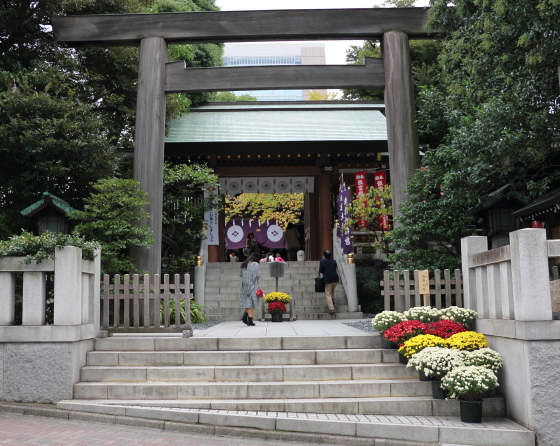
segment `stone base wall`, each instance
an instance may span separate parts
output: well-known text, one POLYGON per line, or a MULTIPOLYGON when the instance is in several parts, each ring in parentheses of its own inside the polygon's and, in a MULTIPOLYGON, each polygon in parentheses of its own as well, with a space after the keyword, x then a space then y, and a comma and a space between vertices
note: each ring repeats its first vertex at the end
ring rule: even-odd
POLYGON ((80 368, 85 366, 87 352, 93 350, 93 339, 72 342, 29 343, 0 343, 0 400, 14 402, 53 403, 65 399, 73 399, 73 385, 79 381, 80 368))
POLYGON ((504 361, 504 366, 499 373, 499 391, 506 399, 508 417, 535 431, 539 446, 558 446, 560 442, 560 425, 557 421, 560 417, 560 353, 560 340, 524 340, 505 337, 486 335, 491 347, 500 353, 504 361))

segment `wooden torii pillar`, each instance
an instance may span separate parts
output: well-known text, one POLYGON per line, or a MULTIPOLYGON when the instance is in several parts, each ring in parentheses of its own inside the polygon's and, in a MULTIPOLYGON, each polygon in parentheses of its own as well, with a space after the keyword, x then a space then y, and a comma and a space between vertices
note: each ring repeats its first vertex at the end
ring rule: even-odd
POLYGON ((410 176, 419 166, 418 144, 408 45, 408 38, 426 38, 434 35, 425 31, 429 8, 376 8, 367 9, 247 11, 75 16, 52 17, 55 38, 72 46, 90 45, 109 46, 140 46, 140 56, 135 143, 134 177, 148 193, 150 204, 145 208, 151 216, 144 222, 153 230, 155 242, 151 248, 135 248, 133 258, 138 269, 158 274, 160 270, 163 192, 164 135, 165 131, 165 93, 241 90, 357 88, 386 88, 386 108, 394 214, 405 199, 402 191, 410 176), (361 39, 382 39, 385 60, 368 59, 364 66, 297 66, 185 69, 184 62, 166 64, 167 43, 180 43, 294 40, 361 39))

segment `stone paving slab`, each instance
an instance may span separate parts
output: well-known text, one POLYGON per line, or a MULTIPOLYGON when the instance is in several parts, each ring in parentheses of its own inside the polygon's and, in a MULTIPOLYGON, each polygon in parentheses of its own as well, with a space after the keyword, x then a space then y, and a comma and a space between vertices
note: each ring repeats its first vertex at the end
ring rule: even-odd
POLYGON ((363 438, 380 438, 404 441, 416 441, 436 444, 490 446, 533 446, 535 442, 535 433, 506 418, 485 418, 482 423, 476 424, 462 423, 458 417, 448 416, 405 416, 346 414, 331 414, 237 410, 222 410, 203 408, 137 406, 99 404, 90 402, 64 401, 58 404, 59 409, 98 413, 107 405, 114 414, 115 408, 123 408, 126 416, 160 420, 181 421, 188 423, 208 424, 220 426, 229 426, 308 433, 318 433, 363 438))

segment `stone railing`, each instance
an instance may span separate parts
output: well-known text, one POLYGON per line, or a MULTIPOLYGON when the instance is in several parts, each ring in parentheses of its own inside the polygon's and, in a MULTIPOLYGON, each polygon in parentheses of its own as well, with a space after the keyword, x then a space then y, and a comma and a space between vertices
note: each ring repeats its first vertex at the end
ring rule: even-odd
POLYGON ((546 240, 546 233, 544 229, 524 229, 510 233, 510 245, 491 250, 487 249, 487 238, 478 236, 469 237, 462 239, 462 255, 465 307, 478 311, 479 319, 529 321, 552 321, 552 314, 548 257, 560 257, 560 240, 546 240))
POLYGON ((333 257, 336 261, 338 266, 337 270, 341 283, 343 286, 347 297, 348 305, 348 312, 358 312, 357 282, 356 277, 356 267, 354 263, 348 263, 348 256, 342 253, 341 245, 339 237, 337 235, 337 229, 333 228, 333 257))
POLYGON ((80 368, 85 366, 87 352, 93 350, 94 338, 100 334, 100 253, 98 249, 94 262, 82 260, 82 249, 69 246, 55 252, 56 260, 46 260, 38 264, 25 264, 22 257, 0 257, 0 400, 6 401, 42 403, 52 403, 73 397, 73 385, 79 381, 80 368), (46 277, 47 273, 54 273, 53 325, 46 325, 46 302, 47 298, 46 277), (14 325, 16 313, 16 290, 22 290, 22 325, 14 325), (18 283, 17 273, 23 273, 23 284, 18 283))
POLYGON ((523 229, 510 233, 510 245, 491 250, 487 249, 487 238, 474 236, 462 239, 462 256, 464 299, 465 307, 478 311, 475 329, 486 336, 491 348, 499 352, 505 362, 498 375, 500 386, 498 390, 506 399, 508 417, 536 431, 538 444, 556 444, 560 434, 560 425, 549 421, 560 416, 558 405, 560 391, 557 382, 560 377, 560 322, 552 318, 551 293, 548 258, 560 256, 560 240, 546 240, 546 231, 542 229, 523 229))
POLYGON ((94 261, 82 260, 82 249, 70 246, 56 251, 56 260, 45 260, 40 263, 25 264, 22 257, 8 257, 0 258, 0 336, 0 342, 20 342, 76 341, 96 337, 99 332, 100 323, 99 304, 100 262, 99 251, 94 261), (49 272, 54 273, 54 319, 52 325, 46 325, 46 276, 49 272), (23 292, 22 325, 14 325, 16 297, 16 273, 23 273, 23 292))

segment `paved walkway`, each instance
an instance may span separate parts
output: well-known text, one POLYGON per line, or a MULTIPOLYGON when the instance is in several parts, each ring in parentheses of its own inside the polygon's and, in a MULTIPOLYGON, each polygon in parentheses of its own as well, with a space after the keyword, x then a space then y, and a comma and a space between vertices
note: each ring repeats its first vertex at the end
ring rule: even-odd
MULTIPOLYGON (((270 337, 281 337, 306 336, 313 337, 336 336, 350 336, 371 335, 371 334, 344 324, 344 322, 357 322, 356 318, 346 320, 301 320, 292 322, 284 321, 280 323, 266 322, 255 321, 255 326, 250 327, 245 325, 240 321, 231 321, 221 323, 204 330, 194 330, 194 337, 227 338, 270 337)), ((181 337, 182 333, 169 333, 171 334, 160 333, 151 335, 146 333, 130 334, 119 333, 112 336, 115 337, 144 337, 148 336, 165 337, 181 337)))
POLYGON ((254 446, 258 445, 277 446, 292 446, 302 443, 289 441, 285 442, 249 438, 205 435, 166 431, 138 427, 102 424, 79 421, 62 420, 51 418, 10 414, 0 414, 0 445, 14 445, 18 444, 33 445, 67 446, 112 445, 123 446, 150 445, 181 446, 254 446))

